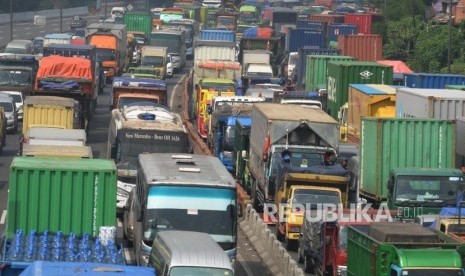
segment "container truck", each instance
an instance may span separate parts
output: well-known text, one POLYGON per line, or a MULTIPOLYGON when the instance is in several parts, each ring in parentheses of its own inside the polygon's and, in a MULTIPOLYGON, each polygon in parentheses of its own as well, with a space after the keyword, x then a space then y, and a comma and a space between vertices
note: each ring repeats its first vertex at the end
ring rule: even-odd
POLYGON ((194 61, 201 60, 210 60, 229 61, 236 62, 236 43, 231 41, 225 41, 203 40, 194 40, 194 61))
POLYGON ((299 48, 306 46, 313 46, 319 48, 325 48, 327 44, 327 37, 326 30, 322 30, 313 28, 290 28, 286 35, 286 43, 285 47, 286 51, 291 52, 297 52, 299 48))
POLYGON ((166 69, 168 61, 168 48, 166 47, 146 46, 141 47, 141 66, 153 67, 155 76, 160 79, 166 79, 166 69))
POLYGON ((38 73, 36 79, 34 95, 44 95, 64 97, 69 97, 78 101, 82 111, 80 120, 82 124, 81 128, 87 129, 87 123, 92 117, 96 106, 99 87, 95 82, 94 69, 93 71, 91 60, 80 57, 64 57, 55 55, 42 58, 38 73))
POLYGON ((376 207, 385 203, 390 210, 399 210, 398 218, 408 221, 419 215, 428 214, 438 214, 441 208, 456 204, 458 187, 463 181, 463 175, 460 170, 454 169, 455 161, 455 121, 421 118, 374 118, 366 117, 361 119, 360 153, 359 157, 360 163, 353 173, 358 181, 357 186, 361 197, 365 198, 376 207))
POLYGON ((374 222, 366 229, 358 229, 349 225, 347 236, 347 275, 362 276, 381 275, 459 275, 465 273, 463 267, 462 260, 465 248, 464 244, 440 232, 431 230, 424 228, 420 225, 411 223, 374 222))
POLYGON ((243 75, 246 75, 246 71, 245 71, 249 64, 257 64, 270 65, 271 59, 271 52, 267 50, 244 50, 243 53, 241 62, 243 70, 243 75))
POLYGON ((160 30, 153 30, 150 37, 150 46, 167 47, 168 49, 168 55, 172 56, 173 67, 175 71, 180 71, 185 66, 186 62, 186 32, 183 30, 177 30, 164 29, 160 30))
POLYGON ((337 122, 320 109, 316 109, 308 106, 286 105, 271 103, 256 103, 252 111, 252 123, 250 137, 250 147, 248 167, 252 189, 252 201, 255 208, 261 210, 266 202, 274 202, 277 184, 280 180, 276 177, 282 174, 278 169, 287 153, 291 153, 291 167, 300 167, 302 162, 307 163, 309 167, 323 163, 323 154, 327 152, 335 153, 338 143, 338 135, 337 122))
POLYGON ((137 158, 140 153, 149 152, 157 152, 188 153, 189 149, 187 132, 179 116, 162 107, 144 106, 130 106, 123 109, 114 109, 111 114, 107 145, 107 158, 114 160, 118 170, 117 199, 116 201, 117 211, 121 213, 128 199, 129 194, 136 184, 137 168, 137 158))
POLYGON ((144 33, 146 38, 149 38, 152 30, 152 20, 153 18, 151 13, 149 12, 135 11, 132 11, 124 13, 123 18, 123 24, 125 24, 128 32, 142 32, 144 33))
POLYGON ((349 24, 330 24, 328 27, 328 39, 329 47, 332 48, 338 48, 338 36, 341 35, 354 35, 358 34, 358 27, 357 25, 349 24))
POLYGON ((306 91, 318 91, 321 89, 326 89, 327 81, 327 63, 334 61, 353 61, 355 58, 348 56, 323 55, 307 55, 306 67, 305 72, 305 85, 304 87, 306 91))
POLYGON ((250 129, 252 121, 251 120, 243 122, 236 120, 236 124, 234 128, 234 143, 233 160, 235 160, 235 171, 234 175, 241 185, 247 192, 247 194, 250 194, 250 186, 247 162, 248 162, 249 146, 250 129))
POLYGON ((338 35, 338 49, 340 49, 342 55, 355 57, 354 58, 359 61, 375 61, 383 59, 383 47, 382 36, 378 35, 354 35, 338 35))
POLYGON ((237 15, 232 13, 221 13, 223 14, 218 14, 216 20, 216 26, 214 26, 218 29, 225 29, 230 30, 234 32, 236 37, 237 23, 237 15))
POLYGON ((396 95, 397 99, 396 106, 396 117, 403 117, 433 118, 447 120, 455 120, 456 118, 465 116, 465 111, 464 107, 465 99, 465 94, 463 90, 441 89, 432 89, 408 88, 398 87, 396 95))
POLYGON ((123 72, 127 65, 127 28, 125 24, 103 23, 94 23, 86 26, 86 40, 87 44, 96 46, 98 59, 102 61, 107 83, 110 83, 115 76, 119 76, 123 72))
MULTIPOLYGON (((465 167, 465 146, 464 144, 459 142, 460 143, 456 143, 456 150, 455 157, 456 155, 455 167, 461 169, 459 168, 465 167)), ((465 137, 465 117, 460 116, 456 116, 456 142, 459 141, 465 137)))
POLYGON ((277 75, 279 66, 284 58, 285 54, 285 45, 284 41, 285 41, 284 37, 279 36, 275 37, 264 38, 256 37, 243 37, 240 41, 240 45, 239 60, 243 60, 243 55, 245 50, 267 50, 272 53, 271 57, 270 62, 274 71, 273 74, 277 75))
POLYGON ((337 119, 337 114, 341 106, 342 106, 348 101, 348 92, 349 84, 382 84, 391 85, 393 78, 393 71, 392 67, 379 64, 375 62, 351 61, 335 61, 327 63, 327 84, 326 88, 328 93, 328 112, 333 118, 337 119))
POLYGON ((326 48, 322 49, 312 46, 306 46, 298 49, 298 60, 295 69, 293 73, 295 75, 291 78, 296 82, 296 88, 300 89, 304 88, 306 81, 306 70, 303 69, 306 68, 307 55, 340 55, 340 51, 338 49, 334 49, 326 48))
MULTIPOLYGON (((112 93, 110 108, 111 110, 117 108, 121 109, 125 105, 131 105, 130 99, 127 101, 123 101, 120 97, 121 94, 131 93, 144 94, 151 96, 157 96, 156 104, 164 106, 167 106, 168 102, 167 86, 165 81, 161 80, 144 78, 119 77, 114 79, 112 87, 112 93)), ((137 100, 143 100, 143 97, 138 97, 137 100)), ((152 97, 147 98, 152 99, 152 97)))
POLYGON ((212 29, 208 29, 206 30, 202 30, 200 31, 199 40, 221 41, 225 41, 234 42, 236 41, 235 32, 230 30, 212 29))
POLYGON ((277 208, 276 235, 278 240, 284 240, 286 249, 289 250, 297 250, 305 210, 321 209, 324 204, 331 205, 337 208, 341 206, 346 207, 348 202, 349 172, 343 168, 340 164, 335 165, 327 164, 321 165, 321 155, 313 152, 313 156, 308 155, 308 160, 302 160, 298 167, 284 161, 276 166, 279 174, 276 178, 275 184, 276 186, 275 203, 281 205, 277 208), (312 158, 316 159, 312 164, 312 158))
POLYGON ((416 73, 404 74, 405 86, 412 88, 423 88, 440 89, 444 89, 448 85, 465 85, 465 75, 441 74, 416 73))
POLYGON ((134 216, 134 245, 136 262, 143 267, 148 261, 152 243, 156 236, 158 231, 175 230, 196 231, 210 234, 215 241, 219 244, 228 255, 234 268, 237 249, 237 207, 236 182, 230 174, 216 157, 201 155, 163 153, 139 154, 138 178, 134 196, 135 201, 130 211, 134 216))

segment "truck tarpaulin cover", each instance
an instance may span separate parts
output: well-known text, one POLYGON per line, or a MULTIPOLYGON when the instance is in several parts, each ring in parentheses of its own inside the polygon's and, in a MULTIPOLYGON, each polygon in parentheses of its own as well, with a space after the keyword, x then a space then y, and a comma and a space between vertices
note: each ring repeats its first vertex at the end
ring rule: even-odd
POLYGON ((36 84, 37 89, 41 78, 59 78, 79 80, 93 80, 91 65, 91 61, 87 59, 79 57, 67 57, 57 56, 49 56, 42 59, 37 73, 36 84))

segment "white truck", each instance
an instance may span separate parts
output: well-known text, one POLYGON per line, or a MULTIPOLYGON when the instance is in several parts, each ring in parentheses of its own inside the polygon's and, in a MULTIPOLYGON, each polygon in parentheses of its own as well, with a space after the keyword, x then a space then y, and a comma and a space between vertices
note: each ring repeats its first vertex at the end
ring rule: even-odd
POLYGON ((266 50, 244 50, 242 61, 243 69, 243 76, 250 77, 273 77, 273 71, 270 62, 271 52, 266 50))

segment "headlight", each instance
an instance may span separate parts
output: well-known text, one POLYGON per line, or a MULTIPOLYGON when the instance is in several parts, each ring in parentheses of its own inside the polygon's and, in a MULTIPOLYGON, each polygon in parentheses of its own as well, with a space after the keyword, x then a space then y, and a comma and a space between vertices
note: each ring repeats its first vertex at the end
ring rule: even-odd
POLYGON ((300 226, 290 226, 289 229, 290 232, 300 232, 300 226))
POLYGON ((340 276, 346 276, 347 274, 347 266, 337 266, 337 275, 340 276))

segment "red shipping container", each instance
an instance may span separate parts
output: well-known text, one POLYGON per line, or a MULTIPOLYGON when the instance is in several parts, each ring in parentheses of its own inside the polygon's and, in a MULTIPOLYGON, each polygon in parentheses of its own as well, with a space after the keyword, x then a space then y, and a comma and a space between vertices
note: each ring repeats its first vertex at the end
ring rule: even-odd
POLYGON ((310 21, 325 22, 329 25, 336 23, 344 23, 344 15, 330 14, 315 14, 313 15, 309 15, 307 18, 308 21, 310 21))
POLYGON ((263 21, 272 21, 273 9, 271 8, 265 8, 263 12, 263 13, 262 17, 263 21))
POLYGON ((344 23, 346 24, 350 24, 357 25, 358 27, 358 32, 361 34, 371 34, 372 32, 372 14, 353 14, 347 13, 349 14, 345 14, 344 23))
POLYGON ((273 34, 273 30, 270 28, 266 27, 264 28, 258 28, 257 33, 257 37, 260 38, 271 38, 273 34))
POLYGON ((331 9, 333 8, 333 0, 314 0, 314 4, 312 5, 317 6, 323 6, 328 8, 331 9))
POLYGON ((382 60, 382 37, 379 35, 338 35, 338 47, 341 51, 341 55, 346 56, 350 56, 354 57, 357 61, 375 61, 382 60))

